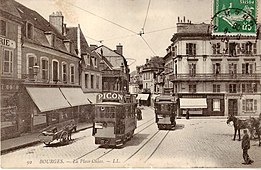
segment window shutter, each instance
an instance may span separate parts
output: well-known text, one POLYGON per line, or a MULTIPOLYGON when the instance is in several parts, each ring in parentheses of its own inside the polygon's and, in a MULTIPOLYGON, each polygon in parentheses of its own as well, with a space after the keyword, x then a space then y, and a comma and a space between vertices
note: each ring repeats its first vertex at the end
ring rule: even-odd
POLYGON ((245 111, 246 111, 246 100, 242 100, 242 110, 245 111))
POLYGON ((190 44, 186 43, 186 53, 188 56, 189 52, 189 45, 190 44))
POLYGON ((256 43, 253 43, 253 54, 257 54, 257 47, 256 43))
POLYGON ((254 111, 257 111, 257 100, 254 100, 254 111))
POLYGON ((242 74, 246 74, 246 64, 244 62, 242 65, 242 74))
POLYGON ((237 54, 240 54, 240 43, 235 44, 237 45, 237 54))
POLYGON ((249 64, 249 74, 252 74, 253 72, 253 64, 249 64))
POLYGON ((238 83, 237 86, 237 93, 241 92, 240 91, 240 83, 238 83))
POLYGON ((196 55, 196 44, 193 44, 193 55, 196 55))

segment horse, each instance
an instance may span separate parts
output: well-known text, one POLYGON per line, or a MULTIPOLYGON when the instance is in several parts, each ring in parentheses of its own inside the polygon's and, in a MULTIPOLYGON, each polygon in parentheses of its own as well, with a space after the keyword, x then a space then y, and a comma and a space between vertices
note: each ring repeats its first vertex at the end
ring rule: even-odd
POLYGON ((234 130, 234 136, 233 140, 235 140, 237 132, 238 132, 239 140, 238 138, 239 142, 241 139, 240 134, 240 130, 243 129, 249 129, 250 134, 250 138, 252 138, 253 134, 253 125, 252 127, 250 119, 243 120, 235 117, 236 116, 230 115, 228 118, 227 123, 228 125, 231 121, 233 122, 234 130))
POLYGON ((261 136, 260 138, 261 134, 261 119, 260 118, 256 118, 252 117, 250 119, 252 126, 256 132, 259 142, 259 146, 261 146, 261 138, 260 140, 261 136))

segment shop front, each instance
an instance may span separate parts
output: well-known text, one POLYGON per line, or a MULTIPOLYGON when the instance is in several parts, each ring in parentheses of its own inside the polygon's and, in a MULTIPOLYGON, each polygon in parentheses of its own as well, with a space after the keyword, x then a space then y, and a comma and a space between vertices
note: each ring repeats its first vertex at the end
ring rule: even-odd
POLYGON ((78 121, 79 118, 86 117, 85 113, 83 112, 90 103, 85 97, 81 89, 79 88, 70 88, 48 87, 29 87, 24 88, 23 94, 19 101, 20 101, 19 112, 19 128, 21 133, 37 131, 50 125, 71 119, 74 119, 78 121))
POLYGON ((138 94, 136 98, 139 104, 139 106, 143 105, 144 106, 150 106, 150 94, 138 94))

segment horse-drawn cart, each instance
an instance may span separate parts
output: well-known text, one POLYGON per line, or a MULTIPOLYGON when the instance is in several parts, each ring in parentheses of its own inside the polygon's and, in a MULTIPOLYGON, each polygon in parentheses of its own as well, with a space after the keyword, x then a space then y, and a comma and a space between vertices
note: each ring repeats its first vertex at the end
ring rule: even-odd
POLYGON ((56 140, 63 144, 67 143, 71 138, 71 133, 74 131, 76 131, 77 126, 74 120, 72 120, 58 124, 49 126, 43 130, 39 136, 40 141, 44 143, 46 145, 50 145, 50 143, 56 140))

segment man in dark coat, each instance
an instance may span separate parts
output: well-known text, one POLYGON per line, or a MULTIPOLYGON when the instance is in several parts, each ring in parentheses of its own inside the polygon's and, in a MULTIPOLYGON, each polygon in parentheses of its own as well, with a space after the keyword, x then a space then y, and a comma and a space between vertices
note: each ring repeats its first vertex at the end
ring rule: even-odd
POLYGON ((250 148, 250 139, 247 131, 246 129, 242 132, 244 132, 244 135, 242 141, 243 157, 243 158, 245 162, 245 163, 242 164, 250 164, 254 162, 254 161, 249 158, 248 151, 250 148))
POLYGON ((186 119, 189 119, 190 114, 189 116, 190 112, 189 114, 189 109, 187 109, 186 114, 186 119))

